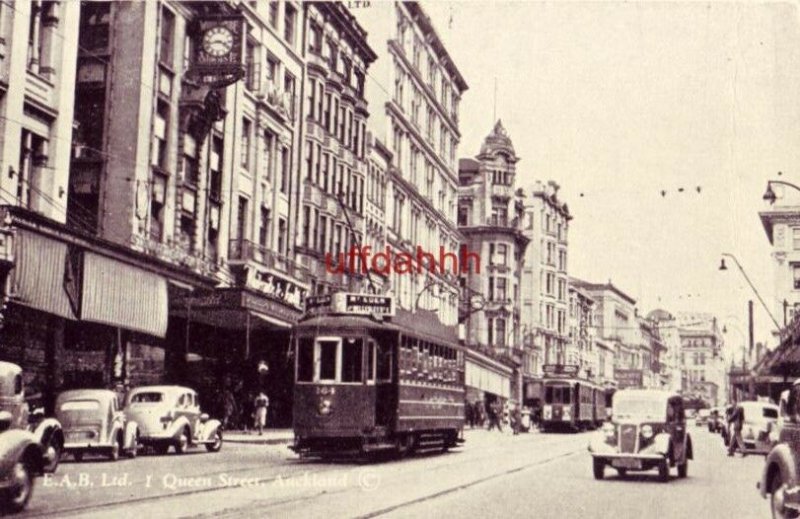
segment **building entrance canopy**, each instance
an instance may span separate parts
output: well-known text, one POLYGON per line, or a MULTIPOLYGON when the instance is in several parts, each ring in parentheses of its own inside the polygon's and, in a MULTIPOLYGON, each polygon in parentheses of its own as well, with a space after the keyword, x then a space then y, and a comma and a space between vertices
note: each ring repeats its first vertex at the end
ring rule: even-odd
POLYGON ((467 386, 471 387, 506 398, 510 398, 511 394, 511 383, 512 369, 489 358, 472 351, 468 351, 467 354, 465 370, 465 382, 467 386))

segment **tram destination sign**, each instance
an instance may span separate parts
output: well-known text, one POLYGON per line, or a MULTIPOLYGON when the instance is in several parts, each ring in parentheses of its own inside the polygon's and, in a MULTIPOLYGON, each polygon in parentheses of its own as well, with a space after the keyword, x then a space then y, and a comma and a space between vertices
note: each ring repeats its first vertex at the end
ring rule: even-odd
POLYGON ((307 315, 334 314, 358 315, 395 316, 394 298, 390 296, 384 296, 367 294, 345 293, 336 293, 328 295, 307 297, 305 301, 305 310, 307 315))
POLYGON ((544 364, 542 368, 545 375, 550 376, 573 377, 577 377, 579 370, 579 366, 575 365, 547 364, 544 364))

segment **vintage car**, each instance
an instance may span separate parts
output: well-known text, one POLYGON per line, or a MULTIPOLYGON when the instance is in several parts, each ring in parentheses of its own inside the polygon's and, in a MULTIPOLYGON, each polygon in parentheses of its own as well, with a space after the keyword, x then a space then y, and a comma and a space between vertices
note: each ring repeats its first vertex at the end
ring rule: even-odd
POLYGON ((742 450, 742 455, 753 453, 767 454, 772 448, 776 440, 772 433, 778 429, 779 415, 780 411, 777 405, 765 402, 748 401, 738 403, 737 407, 741 409, 743 416, 742 439, 744 443, 742 450))
POLYGON ((60 423, 55 418, 45 418, 42 410, 38 409, 31 413, 26 399, 22 369, 16 364, 0 361, 0 411, 7 411, 11 416, 10 429, 25 430, 31 432, 36 440, 41 444, 45 462, 45 472, 51 473, 56 471, 63 450, 64 438, 60 423))
POLYGON ((144 386, 133 390, 127 395, 125 413, 127 420, 137 422, 139 443, 154 448, 157 453, 164 454, 169 450, 170 446, 174 447, 176 453, 183 454, 191 445, 204 445, 209 452, 218 452, 223 444, 222 425, 219 420, 211 420, 206 413, 201 413, 197 393, 189 388, 178 386, 144 386))
POLYGON ((81 461, 85 453, 98 452, 105 454, 113 461, 117 460, 123 453, 132 458, 137 455, 137 425, 135 421, 127 420, 119 407, 117 394, 113 391, 100 389, 81 389, 62 392, 56 400, 56 416, 62 425, 65 438, 64 451, 73 455, 76 461, 81 461))
POLYGON ((767 455, 760 480, 757 485, 763 498, 769 496, 772 516, 778 518, 795 518, 800 517, 800 440, 800 378, 794 382, 784 403, 785 407, 785 415, 782 420, 783 424, 778 427, 777 442, 767 455))
POLYGON ((0 411, 0 512, 5 511, 14 513, 22 511, 30 500, 33 491, 34 477, 44 474, 46 460, 44 459, 42 446, 32 432, 12 426, 16 418, 8 411, 0 411))
POLYGON ((635 471, 658 469, 660 480, 664 482, 669 481, 669 467, 677 467, 678 477, 685 478, 688 472, 688 460, 693 458, 692 440, 687 430, 682 397, 669 391, 637 389, 624 389, 616 392, 614 397, 611 422, 605 424, 600 432, 595 434, 590 441, 589 448, 592 458, 594 479, 603 479, 605 467, 609 465, 616 469, 621 476, 630 470, 635 471))

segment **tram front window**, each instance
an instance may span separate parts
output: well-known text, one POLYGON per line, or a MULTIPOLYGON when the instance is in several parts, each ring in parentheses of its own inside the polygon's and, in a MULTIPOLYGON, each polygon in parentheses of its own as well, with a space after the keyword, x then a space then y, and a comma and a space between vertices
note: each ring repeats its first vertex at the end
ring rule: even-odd
POLYGON ((357 338, 346 338, 342 344, 342 361, 341 382, 362 382, 362 353, 363 347, 362 340, 357 338))
POLYGON ((318 379, 321 381, 336 381, 337 347, 340 341, 337 340, 318 340, 319 356, 319 374, 318 379))
POLYGON ((298 361, 297 376, 297 382, 312 382, 314 375, 314 343, 312 338, 301 338, 298 342, 297 363, 298 361))
POLYGON ((567 404, 571 403, 571 392, 569 386, 547 386, 545 390, 545 401, 549 404, 567 404))

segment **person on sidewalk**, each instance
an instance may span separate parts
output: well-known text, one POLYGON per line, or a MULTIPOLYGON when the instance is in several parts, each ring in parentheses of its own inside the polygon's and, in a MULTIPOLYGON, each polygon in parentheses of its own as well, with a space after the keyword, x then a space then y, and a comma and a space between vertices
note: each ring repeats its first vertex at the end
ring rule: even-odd
POLYGON ((256 397, 254 402, 255 412, 255 426, 258 430, 259 435, 263 435, 263 429, 266 425, 268 406, 269 408, 269 398, 261 391, 256 397))
POLYGON ((737 405, 730 417, 729 422, 731 431, 728 452, 728 456, 733 456, 737 448, 743 453, 744 441, 743 443, 742 433, 744 418, 742 407, 737 405))
POLYGON ((488 429, 490 432, 495 426, 501 433, 503 432, 502 427, 500 421, 500 415, 502 411, 500 405, 497 403, 493 403, 495 404, 490 405, 488 411, 489 424, 488 429))
POLYGON ((517 403, 511 412, 511 417, 510 417, 512 425, 513 435, 518 435, 521 427, 521 423, 522 419, 520 407, 517 403))

